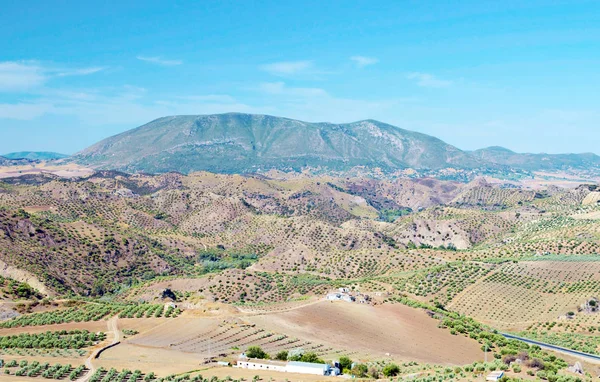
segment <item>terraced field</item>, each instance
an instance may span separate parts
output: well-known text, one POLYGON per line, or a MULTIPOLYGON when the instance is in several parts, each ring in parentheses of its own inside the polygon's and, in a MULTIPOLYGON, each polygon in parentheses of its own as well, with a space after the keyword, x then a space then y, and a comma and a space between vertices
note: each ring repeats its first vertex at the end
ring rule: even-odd
POLYGON ((554 256, 547 260, 542 257, 534 260, 503 264, 498 270, 483 278, 456 297, 448 307, 485 322, 489 322, 501 327, 522 328, 532 323, 565 319, 592 324, 600 324, 600 315, 595 313, 578 312, 578 308, 587 301, 600 293, 600 284, 599 280, 600 262, 596 256, 565 257, 554 256), (569 311, 574 315, 567 318, 569 311))
MULTIPOLYGON (((114 337, 105 325, 117 319, 121 342, 98 358, 98 379, 139 379, 153 371, 164 376, 210 366, 209 360, 232 360, 249 346, 258 346, 271 355, 300 348, 328 361, 346 355, 380 372, 390 362, 406 363, 405 370, 414 372, 412 362, 433 366, 471 364, 482 359, 482 348, 496 328, 566 346, 593 351, 600 326, 600 315, 587 306, 600 295, 600 206, 595 201, 595 185, 581 185, 572 189, 520 187, 514 184, 489 184, 481 179, 468 184, 430 179, 377 180, 280 174, 266 175, 165 174, 155 176, 100 172, 84 179, 62 179, 37 174, 0 181, 0 313, 6 318, 17 317, 0 322, 0 335, 87 328, 108 333, 108 342, 114 337), (325 294, 347 288, 364 303, 324 303, 325 294), (486 328, 467 319, 453 327, 456 311, 490 326, 486 328), (130 365, 140 365, 141 375, 130 365)), ((95 345, 64 349, 3 349, 2 357, 20 360, 63 358, 75 368, 93 352, 95 345)), ((501 364, 500 344, 492 344, 501 364)))

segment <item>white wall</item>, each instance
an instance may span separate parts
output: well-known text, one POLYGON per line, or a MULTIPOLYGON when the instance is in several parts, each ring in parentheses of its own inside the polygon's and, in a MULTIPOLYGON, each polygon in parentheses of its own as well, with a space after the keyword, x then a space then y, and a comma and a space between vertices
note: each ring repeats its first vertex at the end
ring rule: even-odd
POLYGON ((286 372, 286 366, 278 365, 266 364, 242 361, 238 361, 236 365, 240 368, 255 370, 271 370, 275 371, 286 372))
POLYGON ((324 375, 324 373, 322 369, 299 366, 289 365, 286 367, 286 371, 292 373, 310 374, 317 375, 324 375))

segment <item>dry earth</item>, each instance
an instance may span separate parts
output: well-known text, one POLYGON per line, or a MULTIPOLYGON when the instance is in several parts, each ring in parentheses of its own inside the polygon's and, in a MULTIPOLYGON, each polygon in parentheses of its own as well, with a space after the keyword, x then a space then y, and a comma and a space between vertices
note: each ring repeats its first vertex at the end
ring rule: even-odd
POLYGON ((315 341, 319 341, 335 347, 355 350, 375 358, 384 358, 388 352, 391 358, 399 360, 415 360, 425 363, 461 365, 484 359, 484 355, 478 343, 464 337, 452 336, 448 331, 437 328, 438 321, 428 317, 424 311, 400 305, 387 305, 375 306, 337 302, 323 302, 287 312, 269 315, 257 315, 248 319, 262 327, 266 327, 271 330, 315 341))

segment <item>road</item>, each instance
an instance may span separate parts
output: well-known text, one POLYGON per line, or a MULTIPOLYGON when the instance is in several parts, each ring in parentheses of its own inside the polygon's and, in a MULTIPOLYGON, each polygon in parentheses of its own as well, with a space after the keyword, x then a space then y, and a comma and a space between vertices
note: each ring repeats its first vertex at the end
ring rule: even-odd
POLYGON ((90 355, 85 362, 85 367, 89 370, 85 375, 78 379, 78 382, 87 382, 91 377, 95 373, 96 369, 93 364, 93 360, 97 358, 100 353, 106 349, 115 345, 119 343, 121 339, 120 336, 121 336, 120 332, 118 328, 118 314, 107 321, 107 333, 112 333, 112 340, 110 344, 101 347, 93 351, 90 355))
POLYGON ((509 334, 505 333, 500 333, 503 337, 510 339, 516 339, 531 345, 537 345, 544 349, 556 351, 562 353, 590 362, 596 363, 600 363, 600 356, 569 349, 550 344, 545 343, 509 334))

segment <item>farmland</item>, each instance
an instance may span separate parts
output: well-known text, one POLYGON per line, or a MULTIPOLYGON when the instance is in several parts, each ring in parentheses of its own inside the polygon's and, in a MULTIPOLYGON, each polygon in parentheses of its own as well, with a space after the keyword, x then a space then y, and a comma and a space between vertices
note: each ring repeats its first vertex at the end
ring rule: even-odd
MULTIPOLYGON (((468 184, 435 180, 386 180, 278 175, 273 177, 209 174, 130 175, 106 171, 85 178, 59 179, 38 173, 0 181, 0 260, 4 265, 0 280, 1 303, 0 342, 4 344, 0 359, 30 362, 24 371, 11 370, 10 378, 38 377, 59 362, 60 366, 46 373, 67 377, 99 350, 118 341, 91 361, 95 368, 88 376, 100 381, 163 378, 202 369, 204 375, 227 377, 227 372, 215 367, 214 360, 233 362, 249 346, 258 346, 270 355, 301 349, 327 361, 347 356, 379 372, 390 363, 398 363, 406 373, 445 373, 446 368, 460 367, 484 360, 483 344, 495 345, 488 357, 500 362, 508 345, 486 334, 501 330, 578 350, 597 352, 600 315, 594 305, 600 294, 600 225, 593 185, 547 189, 494 185, 481 180, 468 184), (324 302, 325 295, 342 288, 361 298, 361 302, 324 302), (485 326, 453 318, 457 312, 485 326)), ((466 379, 478 371, 460 371, 466 379)))

